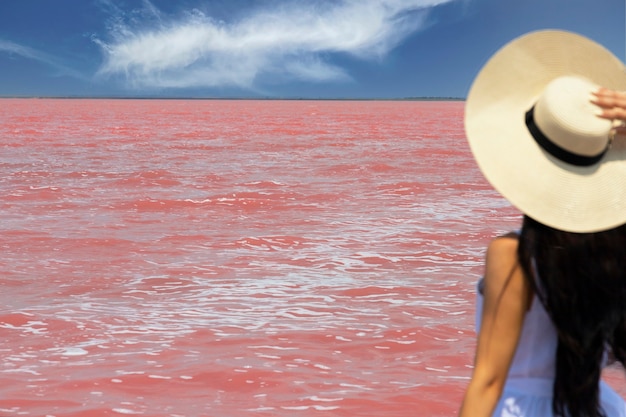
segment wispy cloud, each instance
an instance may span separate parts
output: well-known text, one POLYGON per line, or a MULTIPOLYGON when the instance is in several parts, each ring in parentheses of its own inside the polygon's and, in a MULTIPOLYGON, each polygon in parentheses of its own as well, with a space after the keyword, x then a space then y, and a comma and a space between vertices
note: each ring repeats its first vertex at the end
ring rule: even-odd
POLYGON ((350 76, 346 69, 333 62, 334 54, 346 54, 362 60, 379 60, 408 36, 424 27, 428 12, 432 7, 455 0, 386 0, 280 1, 264 9, 256 9, 232 21, 218 21, 198 10, 193 10, 178 18, 168 18, 146 0, 142 12, 131 14, 132 19, 118 15, 111 25, 108 38, 95 40, 103 50, 104 60, 98 74, 123 77, 135 87, 202 87, 233 86, 252 89, 263 78, 291 80, 324 81, 348 80, 350 76))
POLYGON ((31 48, 24 46, 18 44, 13 42, 0 39, 0 51, 15 54, 26 58, 33 59, 41 61, 48 62, 48 58, 41 53, 31 48))
POLYGON ((37 61, 55 69, 57 73, 56 75, 65 75, 77 78, 85 78, 82 74, 65 65, 55 57, 39 50, 10 41, 0 39, 0 54, 2 52, 15 55, 24 58, 37 61))

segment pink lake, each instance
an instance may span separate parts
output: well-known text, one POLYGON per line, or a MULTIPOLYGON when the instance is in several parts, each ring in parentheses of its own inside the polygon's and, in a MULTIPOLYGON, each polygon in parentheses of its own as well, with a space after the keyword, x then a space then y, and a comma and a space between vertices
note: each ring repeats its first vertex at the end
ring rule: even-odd
MULTIPOLYGON (((474 343, 474 287, 482 271, 483 248, 494 235, 517 228, 521 217, 485 181, 472 160, 463 131, 463 102, 375 101, 279 101, 3 99, 0 120, 0 227, 2 303, 0 309, 0 416, 52 416, 57 417, 138 415, 154 417, 357 416, 454 416, 470 374, 474 343)), ((608 369, 607 378, 620 393, 626 392, 621 369, 608 369)))

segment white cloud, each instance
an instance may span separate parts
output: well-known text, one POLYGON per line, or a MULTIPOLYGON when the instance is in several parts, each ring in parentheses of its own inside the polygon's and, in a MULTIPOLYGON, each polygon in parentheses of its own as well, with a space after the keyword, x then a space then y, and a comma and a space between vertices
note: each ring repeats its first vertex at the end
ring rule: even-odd
POLYGON ((76 78, 84 78, 80 73, 66 66, 54 57, 41 51, 6 40, 0 39, 0 52, 16 55, 28 59, 40 62, 55 69, 58 75, 67 75, 76 78))
POLYGON ((121 76, 135 87, 201 87, 230 86, 253 88, 260 77, 269 76, 288 80, 327 81, 345 80, 350 77, 344 68, 332 63, 328 56, 337 53, 349 54, 360 59, 380 59, 409 35, 423 27, 429 8, 455 0, 343 0, 310 2, 306 1, 283 1, 265 9, 257 9, 235 21, 227 22, 217 21, 199 11, 195 10, 178 19, 168 19, 150 3, 145 0, 143 13, 134 13, 131 24, 118 17, 110 29, 109 40, 96 40, 103 50, 104 61, 99 71, 100 75, 121 76), (148 16, 150 27, 139 27, 138 16, 148 16))

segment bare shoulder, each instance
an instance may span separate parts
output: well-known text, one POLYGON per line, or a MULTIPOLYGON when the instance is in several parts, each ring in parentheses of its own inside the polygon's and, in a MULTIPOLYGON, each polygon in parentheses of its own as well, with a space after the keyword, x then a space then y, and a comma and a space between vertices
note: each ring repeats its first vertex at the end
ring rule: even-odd
POLYGON ((524 277, 523 272, 518 259, 518 250, 519 242, 517 236, 513 234, 500 237, 491 241, 487 249, 485 275, 485 285, 487 293, 495 294, 499 297, 504 296, 504 292, 515 294, 525 300, 525 304, 529 306, 532 295, 524 277))
POLYGON ((517 252, 519 243, 518 236, 514 232, 506 235, 500 236, 492 240, 489 244, 487 250, 487 258, 507 258, 501 260, 508 260, 512 262, 517 262, 517 252))

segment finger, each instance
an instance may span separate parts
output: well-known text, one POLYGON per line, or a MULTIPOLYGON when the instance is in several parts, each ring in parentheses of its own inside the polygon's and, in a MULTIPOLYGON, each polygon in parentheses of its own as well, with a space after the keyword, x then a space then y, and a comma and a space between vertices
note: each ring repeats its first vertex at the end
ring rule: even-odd
POLYGON ((605 119, 626 121, 626 109, 616 108, 611 108, 607 109, 601 109, 597 114, 598 117, 605 119))
POLYGON ((596 114, 600 117, 605 119, 616 120, 626 121, 626 108, 618 107, 612 107, 610 108, 603 108, 596 114))
POLYGON ((601 88, 591 93, 590 101, 593 103, 603 108, 621 107, 626 108, 626 93, 609 89, 601 88))

